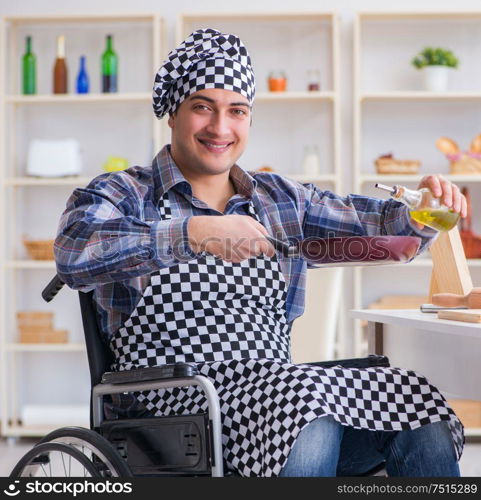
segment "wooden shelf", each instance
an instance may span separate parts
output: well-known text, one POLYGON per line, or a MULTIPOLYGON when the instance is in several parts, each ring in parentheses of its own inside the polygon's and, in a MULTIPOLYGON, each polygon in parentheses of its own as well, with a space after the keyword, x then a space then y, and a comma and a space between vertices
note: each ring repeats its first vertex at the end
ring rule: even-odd
POLYGON ((261 92, 256 94, 255 98, 256 102, 259 101, 273 101, 296 100, 305 100, 310 101, 314 100, 329 101, 333 101, 337 94, 333 91, 302 91, 296 92, 292 91, 287 91, 285 92, 261 92))
POLYGON ((35 15, 14 15, 5 17, 5 22, 22 24, 33 23, 89 23, 96 22, 100 23, 105 22, 151 22, 156 16, 156 14, 146 13, 119 13, 121 14, 110 15, 106 14, 92 15, 79 15, 57 14, 35 15))
MULTIPOLYGON (((457 39, 455 35, 464 32, 479 42, 479 37, 470 35, 478 32, 481 25, 481 11, 464 11, 454 10, 412 10, 400 11, 370 10, 355 13, 353 39, 353 168, 354 178, 353 193, 374 193, 374 183, 402 184, 415 188, 424 176, 440 172, 425 172, 422 167, 417 175, 377 175, 373 162, 365 159, 364 155, 373 150, 383 149, 382 143, 395 144, 399 136, 399 148, 411 147, 421 149, 424 137, 433 146, 425 150, 425 158, 421 158, 424 165, 432 165, 431 170, 442 169, 449 173, 449 162, 442 154, 436 153, 429 131, 439 126, 439 130, 453 123, 453 116, 462 115, 467 108, 474 116, 481 103, 481 89, 477 81, 471 80, 469 75, 459 84, 441 92, 425 91, 422 86, 422 76, 410 63, 418 45, 425 37, 427 32, 434 36, 443 36, 449 28, 450 32, 449 40, 457 39), (402 71, 391 54, 395 54, 404 64, 402 71), (436 111, 436 117, 430 115, 427 109, 436 111), (379 45, 380 36, 384 41, 383 46, 379 45), (374 67, 379 69, 376 73, 371 72, 374 67), (464 84, 470 88, 458 88, 464 84)), ((423 255, 407 264, 394 264, 377 268, 359 267, 354 269, 353 289, 354 307, 359 308, 365 301, 366 289, 371 279, 378 287, 378 294, 395 294, 398 286, 402 286, 405 293, 409 288, 409 268, 412 274, 419 272, 428 277, 432 268, 432 259, 423 255), (383 273, 391 273, 393 277, 382 284, 383 273), (408 271, 405 278, 401 273, 408 271)), ((459 185, 470 184, 474 192, 480 191, 481 175, 454 175, 442 173, 443 177, 459 185)), ((354 351, 357 356, 365 347, 363 333, 360 328, 360 322, 356 320, 354 324, 354 351)), ((470 259, 466 262, 474 275, 481 267, 481 259, 470 259)), ((462 134, 472 126, 468 119, 464 128, 459 125, 462 134)), ((466 38, 459 47, 460 52, 469 45, 466 38)), ((476 123, 476 116, 468 117, 476 123)))
MULTIPOLYGON (((20 177, 7 178, 5 181, 5 185, 18 187, 25 186, 84 186, 90 182, 92 178, 88 177, 73 176, 69 177, 52 178, 20 177)), ((99 175, 107 172, 99 172, 98 175, 99 175)))
MULTIPOLYGON (((376 182, 407 182, 405 183, 414 182, 418 182, 426 175, 430 175, 427 172, 421 175, 419 174, 371 174, 361 175, 359 179, 361 183, 376 182)), ((461 175, 441 174, 447 179, 453 182, 465 182, 474 183, 481 182, 481 174, 477 175, 461 175)))
POLYGON ((337 178, 334 174, 326 174, 313 176, 302 174, 294 174, 284 173, 280 175, 282 175, 289 179, 294 180, 300 182, 313 182, 311 183, 320 182, 327 182, 332 183, 336 182, 337 178))
POLYGON ((335 13, 329 12, 282 12, 278 13, 266 12, 251 13, 219 12, 201 13, 189 13, 182 16, 183 23, 189 23, 197 21, 211 20, 214 19, 218 21, 224 20, 235 21, 250 21, 254 20, 259 21, 282 21, 286 20, 301 21, 317 21, 321 20, 330 21, 335 15, 335 13))
POLYGON ((51 260, 14 260, 12 261, 7 261, 6 267, 10 269, 56 269, 55 261, 51 260))
POLYGON ((383 12, 379 11, 363 11, 358 13, 359 17, 364 21, 369 21, 410 20, 425 20, 427 21, 443 19, 447 20, 458 19, 467 19, 469 20, 481 18, 481 11, 473 11, 451 10, 436 11, 432 10, 423 11, 387 11, 383 12))
POLYGON ((465 428, 464 431, 466 437, 481 437, 481 428, 477 428, 471 427, 473 428, 465 428))
MULTIPOLYGON (((76 94, 54 95, 47 94, 43 95, 11 95, 6 97, 6 102, 19 105, 36 104, 84 103, 121 102, 142 102, 150 104, 152 97, 150 93, 120 93, 116 94, 76 94)), ((336 96, 336 92, 332 91, 287 91, 283 92, 260 92, 256 94, 256 102, 261 101, 280 101, 291 100, 314 101, 333 101, 336 96)))
POLYGON ((481 267, 481 258, 476 258, 478 259, 467 259, 468 266, 476 268, 481 267))
POLYGON ((151 102, 152 98, 151 93, 145 92, 122 93, 100 94, 88 93, 90 94, 68 94, 56 95, 52 94, 20 95, 10 95, 6 97, 6 103, 14 104, 18 105, 45 104, 78 103, 84 104, 88 103, 129 102, 143 102, 147 104, 151 102))
POLYGON ((359 100, 362 102, 371 101, 392 100, 396 101, 403 100, 441 100, 445 101, 450 99, 455 100, 481 100, 481 92, 477 91, 454 91, 440 92, 418 91, 388 91, 386 92, 364 93, 359 96, 359 100))
POLYGON ((85 351, 85 345, 82 343, 64 343, 60 344, 56 343, 35 344, 17 343, 10 343, 6 345, 7 351, 12 352, 81 352, 85 351))
MULTIPOLYGON (((51 178, 26 176, 24 168, 29 141, 33 138, 63 135, 77 138, 84 148, 87 157, 102 157, 106 149, 116 156, 124 156, 128 149, 135 156, 143 155, 147 151, 158 152, 167 140, 168 125, 156 119, 151 110, 152 97, 151 84, 145 85, 145 76, 150 74, 152 79, 167 52, 165 20, 159 13, 131 12, 101 14, 89 13, 77 15, 73 13, 7 15, 0 18, 0 73, 5 76, 0 85, 0 189, 4 190, 0 196, 3 220, 1 237, 6 241, 13 241, 25 224, 42 232, 55 229, 65 204, 59 200, 76 187, 86 186, 93 178, 104 173, 102 166, 88 170, 83 175, 51 178), (52 94, 50 88, 42 88, 37 95, 21 95, 21 59, 23 51, 21 40, 28 34, 33 36, 37 59, 49 58, 50 44, 60 32, 81 44, 81 37, 95 37, 99 43, 110 32, 120 43, 125 64, 134 61, 135 71, 127 79, 124 92, 102 93, 99 87, 86 94, 77 94, 73 87, 68 94, 52 94), (119 109, 131 118, 127 125, 118 122, 112 129, 112 111, 119 109), (84 109, 90 118, 87 128, 77 114, 84 109), (141 132, 134 137, 128 133, 128 126, 141 132), (149 50, 139 59, 138 54, 143 47, 149 50), (121 39, 129 45, 121 47, 121 39), (129 38, 131 31, 139 34, 129 38)), ((7 291, 0 305, 1 330, 6 338, 0 344, 0 434, 7 436, 42 436, 61 425, 26 426, 10 418, 17 413, 24 398, 23 375, 29 380, 36 375, 21 369, 26 361, 45 362, 45 376, 56 386, 55 367, 49 366, 47 359, 62 359, 68 356, 69 363, 84 363, 86 349, 78 330, 82 326, 75 318, 78 312, 78 294, 72 293, 72 302, 63 305, 61 300, 53 305, 59 324, 73 318, 71 342, 50 344, 26 344, 18 342, 14 313, 39 300, 39 289, 24 280, 30 275, 44 287, 44 277, 51 277, 57 272, 54 260, 32 260, 25 254, 4 249, 0 251, 0 275, 7 291)), ((67 387, 73 386, 79 394, 86 388, 85 381, 73 372, 67 375, 63 385, 59 382, 59 399, 72 399, 67 387)), ((85 55, 95 61, 97 52, 103 48, 97 42, 88 46, 85 55)), ((52 388, 47 386, 36 398, 43 401, 52 388)))

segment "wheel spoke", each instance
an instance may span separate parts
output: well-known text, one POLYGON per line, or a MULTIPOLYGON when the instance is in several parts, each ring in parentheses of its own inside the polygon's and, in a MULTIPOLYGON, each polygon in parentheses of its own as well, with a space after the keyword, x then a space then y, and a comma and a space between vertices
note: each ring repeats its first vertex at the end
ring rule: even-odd
MULTIPOLYGON (((85 447, 83 445, 81 446, 82 452, 85 456, 85 447)), ((87 472, 84 468, 84 477, 86 477, 86 474, 87 472)))
POLYGON ((64 460, 63 454, 61 451, 61 456, 64 470, 65 474, 65 477, 71 477, 69 476, 71 475, 67 476, 67 472, 64 460))

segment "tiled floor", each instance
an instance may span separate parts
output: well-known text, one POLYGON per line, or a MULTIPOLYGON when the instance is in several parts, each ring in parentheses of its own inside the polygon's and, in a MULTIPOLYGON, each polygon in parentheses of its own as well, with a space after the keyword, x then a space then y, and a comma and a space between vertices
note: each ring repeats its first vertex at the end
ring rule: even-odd
MULTIPOLYGON (((21 439, 0 439, 0 476, 8 476, 13 467, 20 458, 25 453, 35 444, 36 440, 23 438, 21 439)), ((461 472, 463 476, 481 477, 481 443, 469 443, 465 445, 465 450, 460 463, 461 472)))

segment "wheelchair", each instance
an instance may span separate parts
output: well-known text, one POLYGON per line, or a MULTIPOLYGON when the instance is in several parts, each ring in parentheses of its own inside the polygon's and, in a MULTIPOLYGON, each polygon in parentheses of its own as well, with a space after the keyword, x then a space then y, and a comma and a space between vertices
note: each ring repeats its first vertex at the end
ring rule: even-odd
MULTIPOLYGON (((91 381, 90 400, 90 429, 78 427, 63 427, 50 432, 22 457, 11 472, 10 477, 83 477, 88 476, 97 478, 153 476, 206 476, 219 477, 236 475, 225 470, 223 459, 220 410, 219 399, 214 386, 209 379, 199 374, 195 364, 182 363, 117 372, 110 371, 113 355, 107 345, 102 341, 92 292, 78 292, 91 381), (208 411, 194 415, 144 416, 137 418, 106 418, 104 410, 104 397, 126 393, 197 385, 205 394, 208 411)), ((370 355, 366 358, 308 363, 320 366, 390 366, 387 357, 370 355)), ((41 293, 45 301, 50 302, 65 284, 56 275, 41 293)), ((385 465, 381 464, 364 475, 379 475, 385 465)))

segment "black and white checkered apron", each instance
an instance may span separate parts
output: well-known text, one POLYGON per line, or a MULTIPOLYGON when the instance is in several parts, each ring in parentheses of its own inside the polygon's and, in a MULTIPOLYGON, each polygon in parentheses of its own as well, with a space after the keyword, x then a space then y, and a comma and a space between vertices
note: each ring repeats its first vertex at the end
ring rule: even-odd
MULTIPOLYGON (((448 421, 459 459, 464 441, 463 426, 438 390, 419 374, 404 369, 375 367, 366 369, 324 368, 291 363, 289 331, 286 310, 287 286, 276 258, 262 256, 233 264, 208 255, 153 273, 143 296, 125 325, 112 337, 111 346, 117 362, 115 369, 122 370, 184 361, 198 364, 199 371, 213 382, 219 394, 222 417, 224 458, 228 468, 244 476, 276 476, 281 471, 298 434, 308 423, 329 414, 339 423, 361 429, 392 431, 411 429, 442 420, 448 421)), ((199 389, 191 387, 137 393, 137 397, 146 407, 157 415, 196 413, 206 411, 206 401, 199 389)), ((167 192, 161 207, 162 216, 171 217, 167 192)), ((248 213, 257 218, 251 204, 248 213)))

